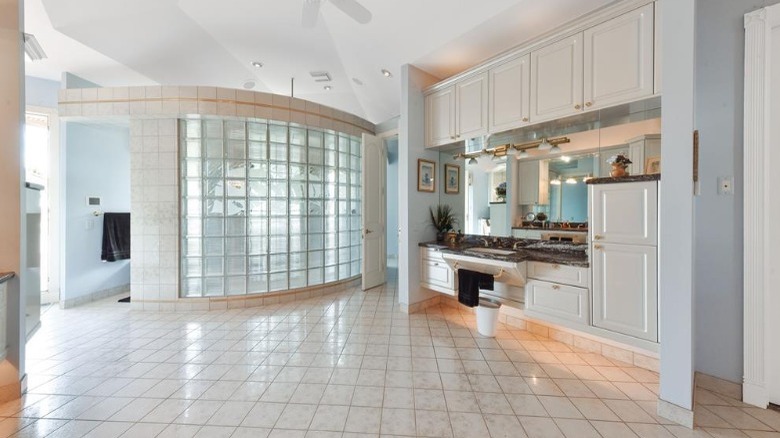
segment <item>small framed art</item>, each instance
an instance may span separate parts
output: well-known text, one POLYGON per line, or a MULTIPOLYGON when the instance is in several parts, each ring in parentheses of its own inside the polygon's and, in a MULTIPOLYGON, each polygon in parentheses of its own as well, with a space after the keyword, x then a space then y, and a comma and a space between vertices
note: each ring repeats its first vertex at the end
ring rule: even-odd
POLYGON ((460 188, 460 166, 451 164, 445 164, 444 177, 445 175, 445 194, 459 194, 460 188))
POLYGON ((418 159, 418 179, 417 190, 423 192, 435 192, 435 171, 436 163, 432 161, 422 159, 418 159))

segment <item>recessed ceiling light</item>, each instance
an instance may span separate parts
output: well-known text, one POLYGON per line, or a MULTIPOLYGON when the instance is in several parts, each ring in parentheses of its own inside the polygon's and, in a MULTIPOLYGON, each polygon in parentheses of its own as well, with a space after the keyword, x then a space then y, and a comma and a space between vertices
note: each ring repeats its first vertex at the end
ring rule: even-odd
POLYGON ((252 64, 251 65, 256 68, 262 68, 263 66, 262 62, 254 61, 250 63, 252 64))
POLYGON ((324 86, 324 90, 329 91, 333 88, 329 85, 325 85, 327 86, 324 86))
POLYGON ((356 78, 352 78, 352 81, 356 84, 360 86, 364 85, 364 84, 360 79, 356 78))
POLYGON ((382 69, 381 72, 385 77, 389 78, 393 76, 391 72, 390 71, 386 69, 382 69))
POLYGON ((243 88, 247 89, 251 89, 255 87, 256 83, 252 80, 248 80, 244 82, 243 87, 243 88))

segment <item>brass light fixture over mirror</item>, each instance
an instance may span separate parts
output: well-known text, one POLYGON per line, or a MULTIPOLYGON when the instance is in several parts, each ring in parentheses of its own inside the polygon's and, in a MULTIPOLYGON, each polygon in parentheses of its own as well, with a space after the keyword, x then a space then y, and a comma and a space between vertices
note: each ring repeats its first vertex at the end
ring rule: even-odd
POLYGON ((494 147, 471 152, 461 152, 452 157, 456 160, 464 159, 468 160, 469 164, 476 164, 476 159, 481 156, 486 155, 492 155, 493 158, 501 158, 509 156, 514 156, 518 159, 529 157, 527 150, 537 148, 540 150, 546 150, 550 153, 558 153, 562 151, 558 145, 568 143, 571 141, 568 137, 544 138, 537 140, 520 144, 506 144, 494 147))

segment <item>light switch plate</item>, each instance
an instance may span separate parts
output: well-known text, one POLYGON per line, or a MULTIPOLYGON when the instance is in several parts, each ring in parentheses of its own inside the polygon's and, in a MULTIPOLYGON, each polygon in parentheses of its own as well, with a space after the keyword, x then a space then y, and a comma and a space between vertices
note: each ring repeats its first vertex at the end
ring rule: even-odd
POLYGON ((718 177, 718 194, 723 195, 731 195, 734 193, 733 182, 733 177, 729 176, 724 176, 722 177, 718 177))

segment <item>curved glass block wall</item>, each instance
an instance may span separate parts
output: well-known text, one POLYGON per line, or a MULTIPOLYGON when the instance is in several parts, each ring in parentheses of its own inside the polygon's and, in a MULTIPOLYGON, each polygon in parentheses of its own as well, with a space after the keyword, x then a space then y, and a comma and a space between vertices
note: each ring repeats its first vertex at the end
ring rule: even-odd
POLYGON ((361 266, 361 142, 359 138, 341 133, 280 122, 187 119, 180 122, 182 198, 181 284, 183 297, 231 296, 282 291, 344 280, 360 274, 361 266))

